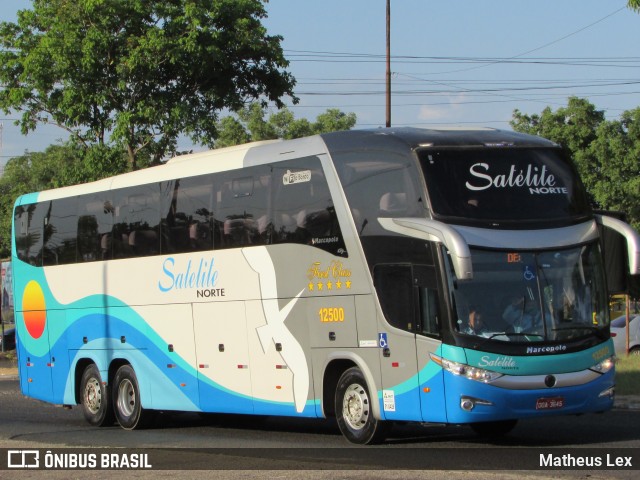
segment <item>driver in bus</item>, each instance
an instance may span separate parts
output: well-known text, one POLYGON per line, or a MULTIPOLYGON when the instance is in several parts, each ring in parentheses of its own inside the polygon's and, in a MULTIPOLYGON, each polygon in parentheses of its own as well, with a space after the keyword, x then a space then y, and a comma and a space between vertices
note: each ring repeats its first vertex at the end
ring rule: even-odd
POLYGON ((469 314, 467 324, 459 332, 470 335, 476 335, 485 336, 488 332, 482 318, 482 314, 475 308, 471 308, 469 314))

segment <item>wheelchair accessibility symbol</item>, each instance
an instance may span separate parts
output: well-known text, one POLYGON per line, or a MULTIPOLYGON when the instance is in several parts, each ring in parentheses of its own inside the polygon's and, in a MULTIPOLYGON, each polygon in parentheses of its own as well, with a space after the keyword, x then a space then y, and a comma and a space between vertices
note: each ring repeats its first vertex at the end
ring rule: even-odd
POLYGON ((388 347, 387 334, 385 333, 379 333, 379 347, 382 348, 386 348, 388 347))
POLYGON ((528 265, 527 264, 524 268, 524 280, 527 281, 531 281, 535 279, 536 277, 532 267, 528 265))

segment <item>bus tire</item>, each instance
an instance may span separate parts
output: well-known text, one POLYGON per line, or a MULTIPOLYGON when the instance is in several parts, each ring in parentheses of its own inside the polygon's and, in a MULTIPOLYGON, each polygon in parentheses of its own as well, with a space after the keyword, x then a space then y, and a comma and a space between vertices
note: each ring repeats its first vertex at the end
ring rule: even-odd
POLYGON ((378 420, 374 417, 371 402, 377 399, 371 397, 365 378, 359 368, 353 367, 344 372, 340 378, 336 388, 335 407, 338 426, 341 432, 349 442, 356 444, 370 444, 377 443, 383 440, 386 432, 386 426, 385 422, 378 420))
POLYGON ((141 403, 139 386, 134 369, 129 365, 123 365, 117 371, 114 378, 112 391, 113 407, 116 419, 121 427, 127 430, 139 429, 146 427, 149 420, 151 412, 143 409, 141 403))
POLYGON ((81 404, 84 416, 88 423, 94 426, 109 426, 113 424, 115 419, 110 397, 110 388, 102 381, 100 373, 96 365, 92 363, 85 368, 82 375, 80 384, 81 404))
POLYGON ((509 433, 517 425, 517 420, 514 419, 510 420, 494 421, 473 423, 469 424, 476 434, 484 438, 499 438, 509 433))

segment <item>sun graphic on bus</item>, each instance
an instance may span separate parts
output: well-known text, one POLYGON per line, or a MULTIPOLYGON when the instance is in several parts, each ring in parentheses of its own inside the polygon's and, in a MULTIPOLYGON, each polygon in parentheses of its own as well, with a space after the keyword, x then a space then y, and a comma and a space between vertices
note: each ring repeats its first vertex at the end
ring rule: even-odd
POLYGON ((25 326, 28 332, 34 339, 38 339, 44 332, 46 321, 46 308, 44 294, 41 287, 37 282, 32 280, 26 285, 23 295, 22 302, 23 314, 25 326))

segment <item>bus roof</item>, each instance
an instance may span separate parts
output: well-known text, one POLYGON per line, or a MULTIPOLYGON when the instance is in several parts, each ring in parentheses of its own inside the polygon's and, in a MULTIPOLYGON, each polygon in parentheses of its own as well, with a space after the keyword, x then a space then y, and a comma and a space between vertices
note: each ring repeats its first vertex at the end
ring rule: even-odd
POLYGON ((427 129, 407 127, 371 130, 355 130, 325 134, 321 135, 331 151, 342 150, 348 150, 360 147, 367 147, 397 144, 403 148, 413 149, 426 146, 436 147, 493 146, 536 147, 559 147, 554 142, 535 136, 517 132, 484 127, 480 128, 441 127, 427 129))
POLYGON ((427 146, 501 146, 556 147, 556 144, 542 138, 510 131, 487 128, 471 128, 443 127, 427 129, 403 127, 386 129, 353 130, 324 134, 292 140, 274 140, 248 143, 243 145, 211 150, 175 157, 162 165, 119 175, 94 182, 23 195, 16 201, 16 205, 33 203, 36 198, 40 201, 113 189, 139 184, 146 184, 176 178, 181 178, 219 171, 237 169, 247 166, 289 159, 301 156, 317 155, 325 152, 377 148, 387 150, 401 150, 405 151, 427 146))

